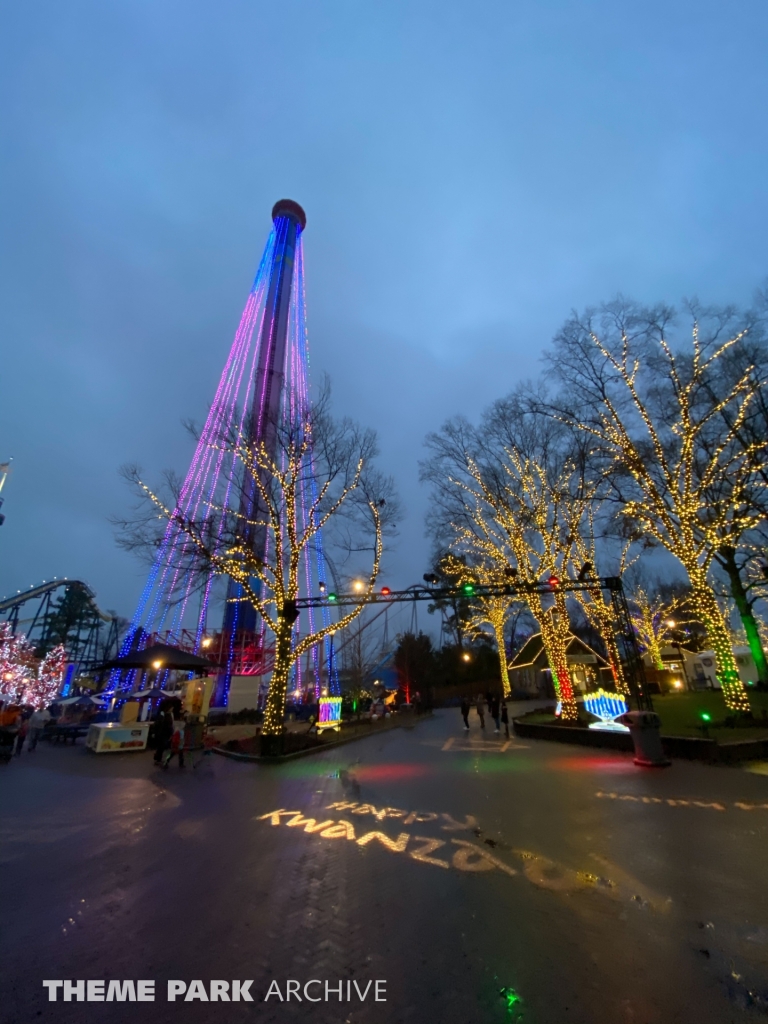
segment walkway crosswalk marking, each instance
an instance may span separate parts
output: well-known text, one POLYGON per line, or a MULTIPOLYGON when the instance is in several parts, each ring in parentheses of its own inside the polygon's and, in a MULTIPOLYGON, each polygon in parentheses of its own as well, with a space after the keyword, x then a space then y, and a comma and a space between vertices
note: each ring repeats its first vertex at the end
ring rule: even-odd
POLYGON ((456 737, 450 737, 443 745, 441 751, 503 753, 510 749, 514 750, 529 749, 527 745, 515 743, 510 739, 503 742, 500 746, 488 741, 480 741, 468 740, 456 742, 456 737))

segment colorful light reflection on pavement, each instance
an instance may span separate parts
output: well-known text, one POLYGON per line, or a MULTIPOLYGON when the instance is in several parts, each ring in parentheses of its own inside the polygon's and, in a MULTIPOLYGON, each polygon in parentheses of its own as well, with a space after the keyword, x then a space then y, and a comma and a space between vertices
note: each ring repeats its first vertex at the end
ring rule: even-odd
MULTIPOLYGON (((271 981, 294 978, 387 979, 387 1004, 352 1006, 178 1004, 172 1019, 197 1024, 253 1020, 391 1024, 426 1020, 449 1024, 500 1024, 520 1016, 531 1024, 614 1024, 618 1022, 722 1024, 755 1021, 768 988, 768 897, 763 879, 768 828, 768 778, 680 761, 661 773, 635 768, 630 757, 532 742, 499 752, 497 739, 470 736, 483 750, 462 750, 459 712, 446 711, 423 723, 274 767, 210 757, 199 771, 156 772, 145 755, 117 755, 103 761, 80 748, 47 747, 8 767, 3 786, 3 858, 14 893, 4 909, 2 964, 14 982, 4 994, 7 1019, 135 1023, 137 1007, 42 1003, 41 978, 252 978, 254 995, 265 994, 271 981), (442 749, 454 734, 457 748, 442 749)), ((168 1024, 167 1007, 161 1002, 141 1005, 142 1024, 168 1024)))
POLYGON ((636 776, 639 772, 630 756, 614 756, 594 754, 586 751, 578 755, 557 756, 549 758, 546 762, 546 768, 551 771, 636 776))

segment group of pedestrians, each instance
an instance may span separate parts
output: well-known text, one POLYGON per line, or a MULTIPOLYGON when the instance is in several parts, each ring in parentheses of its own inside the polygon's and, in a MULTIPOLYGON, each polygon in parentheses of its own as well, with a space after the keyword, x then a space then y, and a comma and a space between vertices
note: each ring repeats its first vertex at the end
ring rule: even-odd
POLYGON ((14 724, 15 734, 13 753, 18 757, 26 745, 27 752, 34 752, 37 746, 38 741, 46 726, 51 720, 51 714, 46 708, 33 711, 31 715, 19 713, 14 724))
POLYGON ((466 697, 462 697, 461 708, 461 713, 464 721, 465 731, 469 731, 469 715, 473 705, 480 720, 480 728, 485 730, 485 708, 495 725, 495 733, 499 735, 502 724, 505 731, 505 737, 509 739, 509 721, 508 710, 505 698, 490 693, 485 695, 479 693, 474 701, 466 697))

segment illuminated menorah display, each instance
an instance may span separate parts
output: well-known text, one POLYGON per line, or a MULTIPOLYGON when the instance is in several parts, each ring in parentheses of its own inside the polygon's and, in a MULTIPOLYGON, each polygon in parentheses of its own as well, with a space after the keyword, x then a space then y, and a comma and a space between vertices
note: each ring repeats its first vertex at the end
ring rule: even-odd
POLYGON ((589 728, 608 731, 628 731, 627 727, 615 721, 617 717, 626 713, 628 709, 627 703, 620 695, 599 689, 596 693, 587 694, 584 700, 584 707, 600 721, 590 723, 589 728))

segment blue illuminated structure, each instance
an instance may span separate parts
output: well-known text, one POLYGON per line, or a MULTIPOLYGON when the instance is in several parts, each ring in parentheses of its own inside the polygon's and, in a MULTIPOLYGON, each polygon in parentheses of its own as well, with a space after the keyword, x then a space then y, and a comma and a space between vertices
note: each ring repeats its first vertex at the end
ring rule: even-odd
POLYGON ((330 697, 321 697, 319 701, 319 716, 316 725, 317 731, 321 732, 327 729, 334 729, 340 732, 341 724, 341 696, 332 696, 330 697))
MULTIPOLYGON (((202 531, 212 518, 213 508, 231 509, 250 520, 259 520, 258 490, 253 479, 239 477, 235 458, 225 441, 234 434, 266 447, 269 458, 276 459, 280 421, 296 422, 309 407, 309 380, 302 235, 307 222, 303 209, 291 200, 280 200, 272 209, 273 225, 212 405, 174 511, 177 518, 194 521, 202 531)), ((223 593, 212 575, 201 588, 199 577, 192 569, 194 550, 188 536, 173 519, 168 524, 120 654, 144 648, 157 640, 210 656, 219 666, 212 706, 226 706, 232 675, 266 676, 271 670, 272 649, 266 638, 265 627, 252 606, 240 600, 242 588, 231 580, 223 593), (222 629, 211 631, 207 625, 212 602, 224 600, 222 629)), ((315 537, 312 550, 305 553, 302 576, 304 594, 318 593, 318 584, 326 578, 321 535, 315 537)), ((269 535, 265 525, 245 529, 244 540, 260 560, 267 558, 269 535)), ((291 688, 302 693, 310 686, 318 699, 321 691, 319 656, 313 649, 314 680, 302 680, 298 662, 291 688)), ((113 673, 109 688, 127 691, 141 684, 135 672, 113 673)), ((330 694, 340 693, 330 637, 325 639, 330 694)), ((306 486, 312 488, 305 505, 317 497, 311 452, 306 486)), ((311 608, 302 611, 312 632, 317 611, 311 608)), ((329 608, 320 609, 323 625, 331 624, 329 608)), ((162 672, 156 683, 162 687, 165 677, 162 672)), ((214 548, 220 541, 219 535, 212 540, 214 548)), ((300 632, 301 616, 294 627, 300 632)), ((307 516, 302 506, 303 526, 307 516)))
POLYGON ((596 692, 587 694, 584 699, 584 706, 591 714, 598 718, 598 722, 590 723, 589 728, 606 731, 628 731, 627 727, 613 720, 627 712, 628 708, 626 700, 617 694, 600 689, 596 692))

